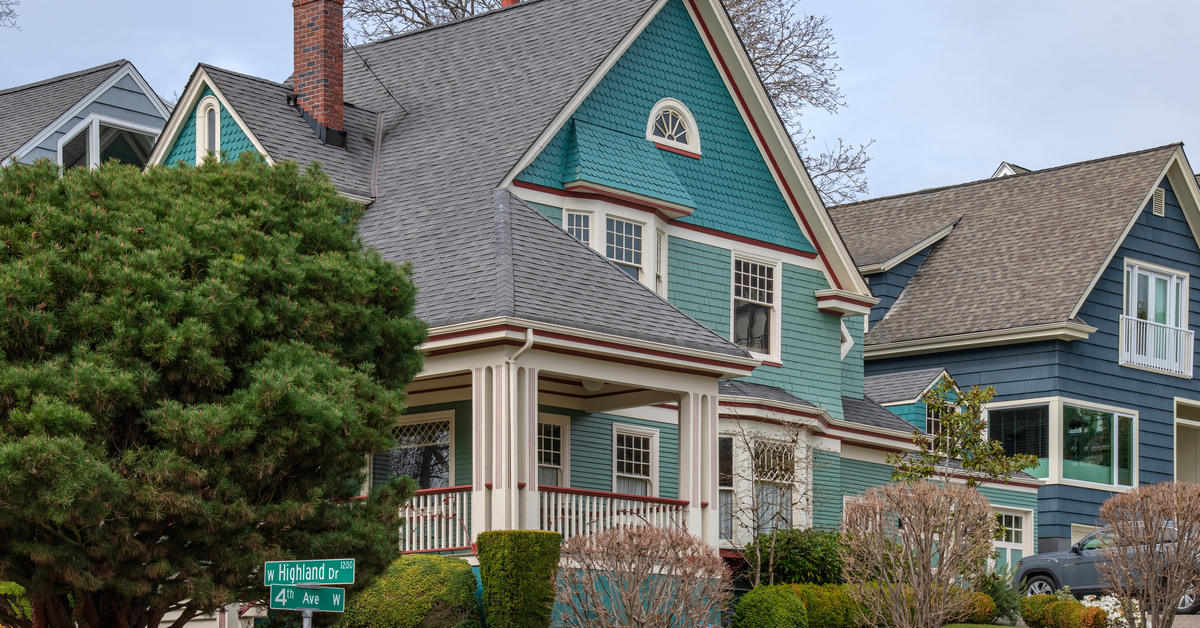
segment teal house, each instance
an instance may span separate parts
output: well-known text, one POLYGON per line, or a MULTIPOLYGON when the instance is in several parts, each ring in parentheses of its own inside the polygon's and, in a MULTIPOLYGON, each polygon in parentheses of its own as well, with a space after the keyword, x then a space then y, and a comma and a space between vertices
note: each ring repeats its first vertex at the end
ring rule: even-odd
MULTIPOLYGON (((423 487, 402 518, 401 540, 404 551, 456 554, 474 562, 474 535, 495 529, 545 529, 572 535, 628 524, 684 527, 727 553, 772 526, 838 528, 844 502, 891 478, 886 453, 912 451, 913 424, 864 395, 864 332, 876 298, 850 256, 718 0, 530 0, 480 15, 345 50, 322 47, 321 41, 342 41, 340 2, 315 0, 294 5, 312 27, 296 34, 297 51, 319 47, 318 62, 298 54, 292 77, 278 82, 205 65, 197 66, 150 159, 171 168, 253 152, 268 162, 318 162, 348 201, 368 205, 360 231, 365 242, 396 262, 411 261, 420 291, 417 313, 430 327, 425 370, 408 389, 409 414, 394 429, 396 447, 371 457, 370 481, 408 474, 423 487)), ((985 489, 992 501, 1019 512, 1027 526, 1002 548, 1005 560, 1032 552, 1038 479, 985 489)))

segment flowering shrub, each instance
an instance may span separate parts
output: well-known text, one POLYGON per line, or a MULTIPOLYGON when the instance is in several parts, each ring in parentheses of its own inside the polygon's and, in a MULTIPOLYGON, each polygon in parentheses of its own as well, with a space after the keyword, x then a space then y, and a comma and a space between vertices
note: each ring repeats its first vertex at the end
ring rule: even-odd
MULTIPOLYGON (((1128 622, 1122 612, 1121 606, 1122 602, 1119 598, 1109 595, 1099 597, 1092 595, 1088 595, 1083 598, 1082 602, 1083 606, 1098 608, 1104 611, 1107 617, 1107 628, 1128 628, 1128 622)), ((1135 599, 1133 602, 1132 614, 1136 616, 1140 615, 1140 610, 1135 599)), ((1138 628, 1149 628, 1149 626, 1142 626, 1138 628)))

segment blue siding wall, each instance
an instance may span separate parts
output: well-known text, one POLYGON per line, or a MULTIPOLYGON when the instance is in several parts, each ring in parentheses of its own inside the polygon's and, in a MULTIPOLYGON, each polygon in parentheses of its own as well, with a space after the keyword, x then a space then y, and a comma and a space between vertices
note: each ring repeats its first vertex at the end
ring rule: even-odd
POLYGON ((911 279, 915 275, 933 247, 931 246, 912 256, 900 264, 886 272, 864 276, 873 294, 881 300, 871 310, 869 321, 872 326, 884 317, 911 279))
MULTIPOLYGON (((659 100, 670 97, 683 101, 697 121, 703 156, 699 159, 655 149, 697 208, 691 216, 678 220, 814 253, 789 208, 681 0, 670 0, 594 89, 571 119, 627 136, 632 141, 648 143, 645 136, 650 111, 659 100)), ((518 178, 523 181, 561 189, 566 173, 572 122, 568 122, 541 154, 518 178)), ((635 157, 636 150, 608 154, 611 161, 604 169, 609 178, 625 172, 630 190, 638 187, 648 166, 635 157)))
POLYGON ((812 527, 830 530, 840 529, 842 516, 841 464, 842 458, 838 453, 817 449, 814 457, 812 490, 813 516, 812 527))
POLYGON ((729 337, 732 331, 731 323, 732 309, 732 254, 730 250, 699 243, 672 236, 668 240, 668 302, 724 337, 729 337))
POLYGON ((842 370, 841 378, 842 384, 842 396, 857 399, 863 399, 863 379, 864 375, 863 356, 864 331, 865 317, 859 316, 849 316, 842 319, 854 343, 845 358, 841 360, 842 370))
POLYGON ((923 431, 926 429, 927 415, 927 408, 925 402, 919 400, 915 403, 900 405, 888 405, 887 409, 898 415, 916 428, 923 431))
MULTIPOLYGON (((220 104, 220 148, 224 159, 234 160, 241 152, 257 150, 226 108, 220 104)), ((172 165, 181 160, 194 165, 196 157, 196 113, 194 107, 184 123, 171 149, 163 162, 164 165, 172 165)), ((202 99, 213 94, 212 90, 206 87, 199 97, 202 99)))
POLYGON ((23 157, 22 161, 29 163, 39 158, 46 158, 57 161, 57 142, 77 126, 89 115, 97 114, 158 129, 164 128, 166 121, 150 101, 151 96, 144 94, 134 80, 130 76, 125 76, 103 93, 71 119, 61 125, 45 140, 23 157))
POLYGON ((562 219, 563 210, 560 208, 548 205, 527 201, 525 201, 527 205, 541 213, 547 217, 557 225, 561 227, 563 226, 562 219))
MULTIPOLYGON (((679 438, 677 425, 603 414, 572 416, 570 424, 570 484, 572 488, 600 491, 613 491, 613 423, 622 424, 659 430, 659 478, 658 497, 677 500, 679 487, 679 438)), ((559 414, 570 412, 559 409, 547 409, 543 411, 559 414)))

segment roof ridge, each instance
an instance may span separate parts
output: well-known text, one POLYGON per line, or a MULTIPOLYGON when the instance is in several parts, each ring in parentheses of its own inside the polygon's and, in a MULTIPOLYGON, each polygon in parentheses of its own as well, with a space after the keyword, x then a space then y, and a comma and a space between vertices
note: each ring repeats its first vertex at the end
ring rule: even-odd
POLYGON ((451 21, 418 28, 391 35, 372 41, 350 46, 348 48, 362 48, 392 41, 423 33, 431 32, 507 11, 514 10, 518 8, 541 3, 548 0, 522 0, 515 4, 465 16, 451 21))
POLYGON ((1183 142, 1176 142, 1170 144, 1114 155, 1024 172, 997 178, 987 178, 961 183, 924 189, 863 200, 830 207, 830 210, 853 207, 881 201, 932 193, 992 182, 999 182, 1032 176, 1045 173, 1117 159, 1125 158, 1170 148, 1183 146, 1183 142))
POLYGON ((63 74, 31 83, 8 88, 0 90, 0 95, 6 95, 28 89, 45 85, 64 80, 97 72, 114 67, 130 63, 128 60, 120 59, 108 63, 77 71, 63 74))

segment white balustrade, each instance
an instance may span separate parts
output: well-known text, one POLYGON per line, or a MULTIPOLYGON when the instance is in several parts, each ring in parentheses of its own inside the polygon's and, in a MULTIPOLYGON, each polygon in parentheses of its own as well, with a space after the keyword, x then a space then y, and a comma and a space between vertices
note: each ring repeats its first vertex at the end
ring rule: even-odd
POLYGON ((1192 377, 1194 349, 1194 333, 1187 329, 1181 329, 1128 316, 1121 316, 1122 329, 1120 353, 1120 363, 1133 365, 1192 377))
POLYGON ((672 500, 556 487, 544 486, 539 489, 540 510, 540 529, 561 533, 565 540, 577 535, 598 532, 615 528, 653 526, 684 529, 688 502, 679 500, 672 500))
POLYGON ((420 490, 401 510, 401 548, 403 552, 441 551, 468 548, 473 544, 470 530, 471 498, 472 486, 462 486, 439 489, 420 490))

